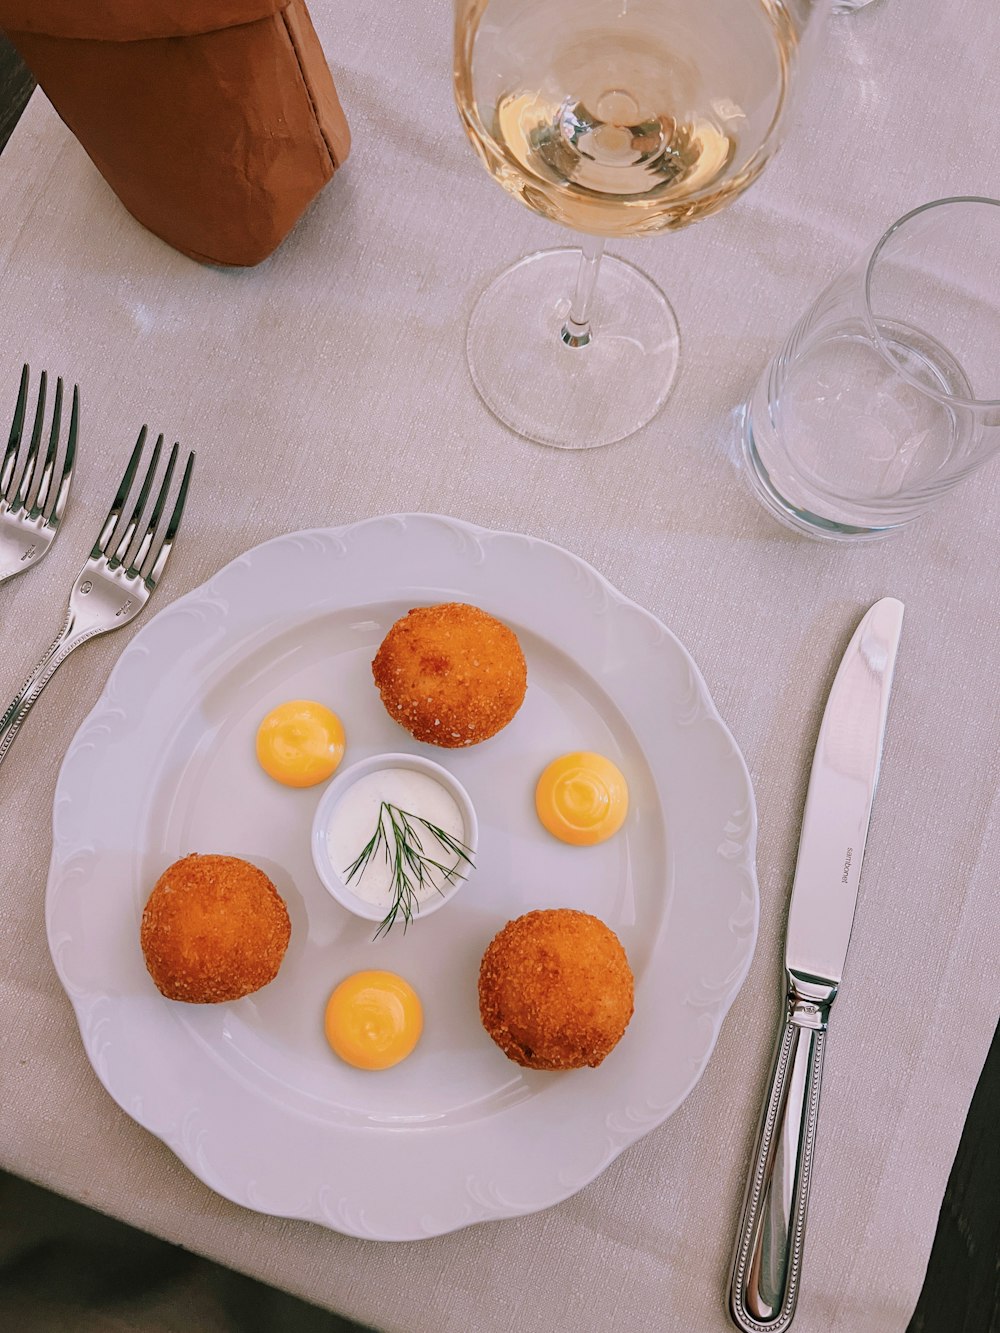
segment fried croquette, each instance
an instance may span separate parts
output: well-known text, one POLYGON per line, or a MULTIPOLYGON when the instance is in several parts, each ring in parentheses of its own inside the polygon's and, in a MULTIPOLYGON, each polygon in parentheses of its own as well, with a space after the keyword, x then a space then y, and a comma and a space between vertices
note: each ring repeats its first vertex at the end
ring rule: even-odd
POLYGON ((258 990, 275 979, 290 939, 290 922, 285 904, 267 875, 255 866, 235 856, 191 854, 167 867, 153 888, 142 915, 140 941, 148 970, 159 991, 169 999, 194 1003, 218 1003, 237 999, 258 990))
POLYGON ((534 910, 511 921, 492 939, 482 959, 479 977, 480 1015, 486 1031, 510 1059, 525 1067, 543 1070, 564 1070, 598 1066, 620 1040, 634 1009, 633 975, 624 950, 615 933, 596 917, 573 909, 534 910))
POLYGON ((412 610, 391 627, 372 663, 373 677, 388 713, 418 740, 450 748, 469 746, 492 737, 510 722, 523 702, 527 680, 525 657, 513 630, 475 605, 448 603, 412 610))

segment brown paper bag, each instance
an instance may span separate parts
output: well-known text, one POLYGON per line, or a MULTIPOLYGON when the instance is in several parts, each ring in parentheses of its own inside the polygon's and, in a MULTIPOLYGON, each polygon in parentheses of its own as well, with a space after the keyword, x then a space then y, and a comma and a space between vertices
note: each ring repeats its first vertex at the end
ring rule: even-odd
POLYGON ((252 266, 271 253, 348 154, 351 136, 304 0, 85 0, 0 0, 0 23, 52 103, 127 209, 146 227, 183 253, 207 263, 252 266))

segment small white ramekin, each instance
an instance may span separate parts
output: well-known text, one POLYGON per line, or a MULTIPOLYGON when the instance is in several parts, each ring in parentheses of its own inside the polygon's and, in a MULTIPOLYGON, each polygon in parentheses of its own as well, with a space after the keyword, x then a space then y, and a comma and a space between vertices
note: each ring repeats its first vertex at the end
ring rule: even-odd
POLYGON ((465 789, 450 772, 435 762, 421 756, 403 753, 379 754, 353 764, 335 777, 323 792, 315 813, 311 836, 312 857, 319 878, 332 897, 353 914, 371 921, 380 921, 386 916, 386 908, 364 900, 345 884, 331 860, 327 844, 327 832, 334 808, 350 786, 360 779, 382 769, 403 768, 422 773, 438 782, 454 799, 461 813, 464 827, 462 840, 471 853, 473 865, 462 864, 462 877, 456 876, 441 891, 424 900, 414 914, 413 922, 431 915, 449 902, 459 892, 473 872, 478 843, 478 823, 474 807, 465 789))

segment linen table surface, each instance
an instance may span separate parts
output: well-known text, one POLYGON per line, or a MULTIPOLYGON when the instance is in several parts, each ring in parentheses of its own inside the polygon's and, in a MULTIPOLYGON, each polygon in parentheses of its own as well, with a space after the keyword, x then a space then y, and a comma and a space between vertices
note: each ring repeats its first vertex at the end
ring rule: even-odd
POLYGON ((761 922, 756 956, 705 1074, 680 1109, 574 1197, 546 1211, 415 1243, 367 1243, 310 1224, 261 1216, 218 1198, 110 1100, 92 1072, 45 945, 44 908, 52 799, 59 762, 133 629, 88 644, 55 678, 0 772, 0 1005, 0 1166, 383 1330, 405 1333, 513 1333, 522 1329, 723 1331, 731 1246, 779 1015, 783 931, 805 785, 823 703, 837 662, 862 611, 888 593, 907 605, 879 792, 845 985, 831 1027, 798 1326, 802 1333, 881 1333, 904 1328, 917 1298, 951 1162, 997 1018, 1000 727, 997 700, 1000 469, 986 467, 907 533, 873 545, 821 545, 778 527, 752 498, 740 473, 735 410, 790 326, 831 276, 910 207, 947 194, 995 194, 1000 173, 1000 91, 991 54, 1000 48, 1000 7, 975 0, 891 0, 830 24, 826 51, 797 109, 785 148, 754 188, 726 212, 674 235, 610 245, 652 275, 674 302, 682 332, 682 371, 665 409, 635 438, 599 451, 566 453, 529 444, 497 424, 476 396, 464 363, 464 332, 475 295, 509 261, 565 238, 503 195, 464 142, 451 99, 451 6, 444 0, 377 6, 314 0, 313 15, 355 135, 352 158, 275 256, 252 272, 207 270, 171 251, 128 216, 39 92, 0 161, 0 302, 6 333, 0 377, 12 401, 22 360, 80 383, 84 403, 79 468, 63 533, 42 567, 0 589, 0 679, 10 698, 59 623, 66 595, 142 421, 197 449, 199 462, 178 546, 148 617, 252 545, 290 529, 345 524, 378 513, 428 510, 565 544, 665 622, 691 650, 750 767, 758 803, 761 922))

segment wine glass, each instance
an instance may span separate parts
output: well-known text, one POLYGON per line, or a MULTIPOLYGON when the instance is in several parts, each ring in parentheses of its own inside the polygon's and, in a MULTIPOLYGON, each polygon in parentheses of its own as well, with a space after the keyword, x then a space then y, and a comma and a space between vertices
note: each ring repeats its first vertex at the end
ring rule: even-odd
POLYGON ((792 92, 816 45, 830 0, 455 0, 454 86, 462 124, 485 166, 504 188, 531 209, 582 234, 582 246, 533 253, 506 270, 479 296, 470 320, 466 345, 473 382, 491 412, 516 432, 541 443, 577 450, 623 439, 647 423, 662 406, 676 374, 680 346, 676 318, 665 296, 651 279, 621 258, 602 258, 605 239, 676 229, 718 211, 750 185, 779 146, 792 92))

